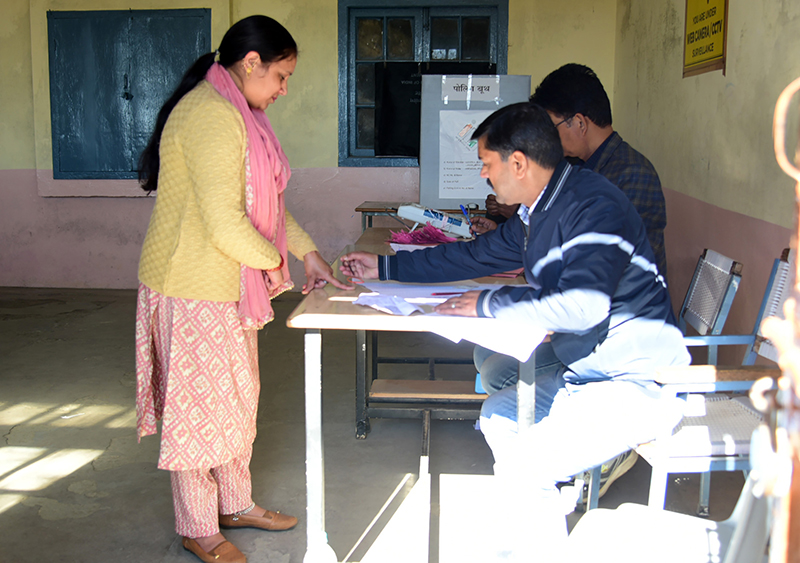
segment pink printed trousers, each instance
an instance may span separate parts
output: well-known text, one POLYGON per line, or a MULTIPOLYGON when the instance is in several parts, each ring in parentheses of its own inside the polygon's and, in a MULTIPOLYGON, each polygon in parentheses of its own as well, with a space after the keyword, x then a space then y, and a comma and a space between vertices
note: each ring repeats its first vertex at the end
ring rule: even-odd
POLYGON ((219 532, 219 514, 231 514, 246 509, 252 504, 252 485, 249 467, 252 451, 252 446, 244 456, 237 458, 226 464, 206 470, 170 471, 171 479, 177 534, 190 538, 209 537, 219 532))

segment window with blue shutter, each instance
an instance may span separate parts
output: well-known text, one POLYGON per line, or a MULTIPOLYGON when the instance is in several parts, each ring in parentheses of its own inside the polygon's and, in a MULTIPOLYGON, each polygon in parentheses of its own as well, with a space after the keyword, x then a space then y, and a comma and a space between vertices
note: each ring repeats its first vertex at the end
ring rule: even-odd
POLYGON ((390 3, 371 0, 339 0, 339 166, 418 166, 418 135, 420 74, 503 74, 507 72, 508 0, 421 0, 394 0, 390 3), (404 136, 415 146, 409 150, 401 146, 398 139, 404 136), (409 120, 417 120, 414 128, 405 127, 409 120), (389 106, 385 105, 388 96, 396 93, 389 106), (417 90, 414 94, 407 89, 415 85, 417 90), (387 138, 393 133, 398 138, 387 138))

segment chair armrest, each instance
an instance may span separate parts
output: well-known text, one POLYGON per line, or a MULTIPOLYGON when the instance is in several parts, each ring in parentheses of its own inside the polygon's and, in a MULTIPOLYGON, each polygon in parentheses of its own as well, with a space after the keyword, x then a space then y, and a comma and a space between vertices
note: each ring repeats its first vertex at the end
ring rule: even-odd
POLYGON ((724 345, 750 345, 754 343, 755 339, 755 335, 751 334, 749 335, 696 335, 684 337, 684 345, 688 347, 693 346, 724 345))
POLYGON ((781 375, 781 369, 767 366, 725 366, 703 365, 693 365, 678 367, 668 367, 657 369, 654 380, 661 385, 714 384, 722 382, 739 382, 754 381, 763 377, 770 377, 777 380, 781 375))

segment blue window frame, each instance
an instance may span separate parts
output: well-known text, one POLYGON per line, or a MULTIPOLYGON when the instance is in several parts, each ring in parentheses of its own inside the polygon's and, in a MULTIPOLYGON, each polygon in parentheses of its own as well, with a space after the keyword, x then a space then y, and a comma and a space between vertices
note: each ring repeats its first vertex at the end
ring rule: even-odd
POLYGON ((339 166, 418 166, 418 157, 375 156, 375 65, 399 62, 436 63, 490 63, 499 75, 507 73, 507 54, 508 2, 481 0, 434 0, 423 3, 418 0, 395 0, 389 8, 376 0, 339 0, 339 166))
POLYGON ((53 164, 54 179, 129 179, 137 177, 138 158, 149 140, 158 111, 177 85, 183 74, 200 55, 211 50, 211 9, 187 9, 183 10, 68 11, 52 11, 47 14, 48 28, 53 164))

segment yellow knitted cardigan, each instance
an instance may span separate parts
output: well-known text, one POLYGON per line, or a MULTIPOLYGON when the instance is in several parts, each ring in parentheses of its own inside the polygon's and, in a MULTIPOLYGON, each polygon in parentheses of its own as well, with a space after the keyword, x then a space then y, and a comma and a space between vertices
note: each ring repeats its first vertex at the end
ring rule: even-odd
MULTIPOLYGON (((279 266, 280 256, 276 248, 254 228, 245 214, 245 157, 247 137, 244 121, 236 108, 216 92, 210 83, 204 81, 182 98, 170 114, 161 138, 159 180, 156 200, 141 254, 138 276, 143 284, 165 296, 214 301, 239 301, 240 263, 258 269, 270 269, 279 266)), ((287 211, 286 226, 289 251, 300 259, 309 252, 317 250, 310 237, 287 211)))

